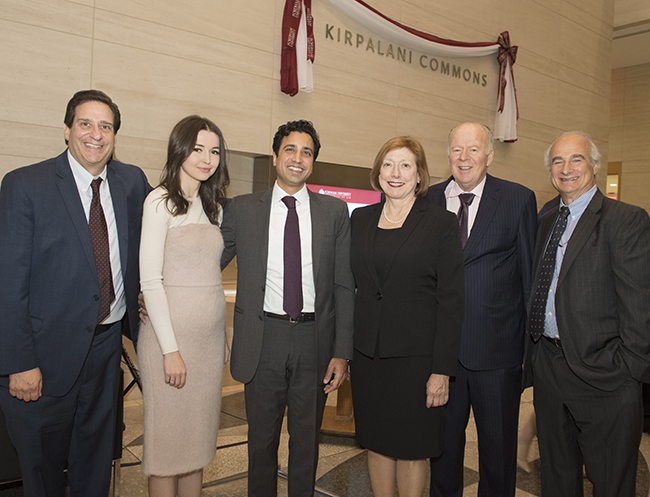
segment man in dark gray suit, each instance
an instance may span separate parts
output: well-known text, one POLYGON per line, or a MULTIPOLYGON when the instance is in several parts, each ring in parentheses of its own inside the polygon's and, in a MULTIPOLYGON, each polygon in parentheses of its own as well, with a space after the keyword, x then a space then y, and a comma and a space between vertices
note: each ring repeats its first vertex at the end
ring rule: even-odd
POLYGON ((528 332, 532 341, 527 352, 533 369, 525 367, 528 384, 532 376, 542 470, 542 495, 548 497, 581 496, 583 492, 582 465, 594 486, 594 495, 606 497, 631 497, 635 495, 637 458, 642 431, 641 383, 650 381, 650 219, 643 209, 606 198, 596 186, 600 157, 597 147, 583 132, 570 132, 557 138, 546 152, 545 159, 551 181, 561 196, 560 205, 541 217, 535 250, 533 290, 529 304, 528 332))
POLYGON ((448 142, 448 154, 452 177, 445 182, 430 187, 427 197, 430 201, 458 214, 461 238, 467 240, 463 250, 465 270, 465 296, 462 335, 456 378, 450 381, 449 401, 445 411, 444 451, 441 457, 431 460, 431 497, 462 497, 465 439, 465 432, 471 406, 477 427, 479 456, 479 496, 509 497, 515 494, 517 433, 525 330, 525 305, 529 293, 532 252, 536 227, 536 203, 534 193, 521 185, 493 177, 486 172, 493 158, 492 133, 488 127, 475 123, 464 123, 452 129, 448 142))
POLYGON ((278 175, 274 187, 264 192, 236 197, 230 204, 221 227, 225 246, 221 263, 223 268, 237 255, 238 272, 231 363, 232 376, 245 384, 249 455, 248 496, 274 497, 277 493, 277 453, 283 416, 288 406, 289 458, 289 497, 313 496, 318 456, 318 438, 327 394, 337 389, 347 375, 347 359, 352 358, 354 283, 349 261, 350 243, 349 221, 347 205, 341 200, 309 192, 305 184, 311 173, 320 148, 319 137, 310 122, 302 120, 280 126, 273 140, 273 163, 278 175))

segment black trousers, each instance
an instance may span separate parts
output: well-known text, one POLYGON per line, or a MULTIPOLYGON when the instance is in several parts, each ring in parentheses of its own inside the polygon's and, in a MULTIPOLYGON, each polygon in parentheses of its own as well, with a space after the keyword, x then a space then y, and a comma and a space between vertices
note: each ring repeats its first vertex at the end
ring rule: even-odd
POLYGON ((581 497, 583 493, 582 466, 584 462, 587 476, 594 486, 593 497, 635 497, 638 451, 642 433, 643 411, 641 397, 641 384, 631 377, 614 391, 602 391, 584 382, 573 373, 566 361, 562 350, 542 338, 534 347, 532 361, 534 381, 534 404, 537 417, 538 438, 542 471, 542 497, 581 497))
POLYGON ((479 462, 479 472, 478 497, 514 497, 516 481, 516 458, 519 408, 521 389, 522 367, 518 366, 505 369, 478 371, 467 370, 459 362, 456 377, 451 379, 450 384, 449 401, 445 408, 444 446, 442 456, 430 460, 431 474, 430 497, 461 497, 463 493, 464 456, 466 439, 465 435, 471 407, 476 425, 478 442, 479 462))
MULTIPOLYGON (((37 401, 25 402, 12 397, 7 388, 0 388, 0 405, 5 415, 8 433, 18 453, 23 481, 24 497, 63 497, 65 493, 64 481, 64 469, 67 463, 70 497, 107 497, 110 484, 119 378, 121 347, 121 324, 119 321, 107 331, 95 337, 78 379, 70 391, 63 397, 41 396, 37 401)), ((43 385, 49 380, 45 376, 43 385)))
POLYGON ((249 429, 248 434, 248 495, 252 497, 275 497, 277 492, 278 449, 284 413, 287 407, 287 424, 289 439, 288 497, 308 497, 313 495, 318 457, 319 434, 326 399, 322 378, 318 378, 316 351, 316 328, 314 322, 292 324, 287 321, 266 317, 262 350, 259 366, 253 379, 245 385, 246 410, 249 429))

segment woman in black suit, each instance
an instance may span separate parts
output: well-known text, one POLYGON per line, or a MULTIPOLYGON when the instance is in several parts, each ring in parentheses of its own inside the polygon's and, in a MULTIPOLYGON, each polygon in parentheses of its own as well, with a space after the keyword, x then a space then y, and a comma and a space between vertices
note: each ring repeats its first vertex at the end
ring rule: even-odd
POLYGON ((376 156, 371 174, 372 187, 384 194, 384 202, 355 210, 352 215, 351 262, 357 288, 355 309, 354 360, 350 365, 357 441, 368 450, 368 465, 374 496, 393 496, 396 478, 400 496, 422 496, 425 480, 427 458, 439 456, 442 451, 443 407, 448 400, 449 376, 455 373, 462 322, 463 288, 463 259, 457 218, 443 208, 430 204, 425 198, 429 182, 429 173, 424 152, 419 142, 409 137, 396 137, 385 143, 376 156))

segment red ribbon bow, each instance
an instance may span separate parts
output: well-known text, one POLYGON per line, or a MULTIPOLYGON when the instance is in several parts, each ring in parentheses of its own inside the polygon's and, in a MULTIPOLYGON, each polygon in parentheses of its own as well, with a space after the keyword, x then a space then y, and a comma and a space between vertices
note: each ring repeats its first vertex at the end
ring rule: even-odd
POLYGON ((517 57, 518 46, 514 46, 510 45, 509 32, 504 30, 499 36, 497 42, 499 49, 497 58, 500 65, 499 92, 499 112, 503 111, 505 100, 505 91, 507 83, 505 77, 507 65, 507 61, 510 61, 510 71, 513 88, 515 95, 515 104, 517 108, 517 120, 519 117, 518 107, 516 97, 516 89, 514 86, 514 77, 513 66, 517 57))

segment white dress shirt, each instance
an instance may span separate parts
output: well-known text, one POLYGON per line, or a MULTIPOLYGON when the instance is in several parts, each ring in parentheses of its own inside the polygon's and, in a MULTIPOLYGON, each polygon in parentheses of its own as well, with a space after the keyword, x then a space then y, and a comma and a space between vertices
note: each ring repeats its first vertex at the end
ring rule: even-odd
MULTIPOLYGON (((282 200, 287 194, 276 182, 273 188, 272 195, 269 226, 266 286, 264 304, 264 311, 279 314, 286 314, 283 308, 284 254, 284 231, 288 209, 282 200)), ((310 201, 307 186, 303 186, 303 188, 292 196, 296 199, 296 209, 299 221, 301 252, 303 300, 303 307, 302 312, 314 312, 315 306, 315 288, 312 257, 312 229, 310 209, 310 201)))
POLYGON ((467 192, 461 189, 459 185, 452 179, 446 187, 444 192, 446 199, 446 206, 447 210, 455 214, 457 214, 461 204, 460 202, 459 195, 465 193, 471 193, 475 195, 473 200, 468 209, 468 214, 469 214, 467 222, 468 230, 468 238, 469 238, 477 213, 486 181, 486 177, 484 177, 482 181, 471 191, 467 192))
MULTIPOLYGON (((122 319, 126 311, 126 306, 118 240, 118 234, 109 183, 107 179, 107 170, 105 166, 99 177, 103 180, 100 186, 101 203, 103 210, 108 230, 110 257, 111 268, 115 295, 115 299, 112 303, 110 313, 101 324, 107 324, 114 323, 122 319)), ((88 223, 93 193, 91 183, 96 178, 77 162, 68 149, 67 156, 75 180, 86 217, 88 223)))

